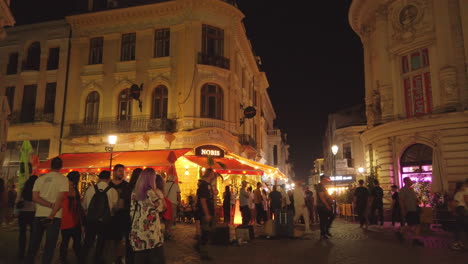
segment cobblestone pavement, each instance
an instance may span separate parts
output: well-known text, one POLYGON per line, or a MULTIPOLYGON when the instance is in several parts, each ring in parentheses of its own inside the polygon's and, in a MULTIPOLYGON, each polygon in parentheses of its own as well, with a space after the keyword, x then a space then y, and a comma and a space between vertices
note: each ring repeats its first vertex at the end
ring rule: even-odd
MULTIPOLYGON (((332 230, 333 237, 325 241, 318 239, 319 235, 316 225, 312 234, 291 239, 266 239, 261 226, 255 228, 256 239, 246 244, 227 246, 211 246, 210 251, 214 259, 211 263, 227 264, 236 263, 247 264, 252 263, 259 264, 264 263, 273 264, 292 263, 363 264, 367 263, 392 264, 397 263, 402 264, 411 263, 420 264, 468 264, 468 251, 461 252, 448 249, 452 235, 444 232, 436 231, 429 232, 424 241, 424 247, 414 246, 409 242, 400 243, 389 225, 383 228, 371 227, 367 230, 360 229, 357 224, 337 219, 332 230)), ((168 264, 201 264, 198 256, 193 248, 195 228, 193 224, 178 224, 174 229, 175 239, 165 242, 165 253, 168 264)), ((17 226, 0 227, 0 263, 18 263, 15 258, 17 250, 17 226)), ((303 230, 303 225, 296 228, 299 235, 303 230)), ((231 228, 231 237, 234 238, 234 228, 231 228)))

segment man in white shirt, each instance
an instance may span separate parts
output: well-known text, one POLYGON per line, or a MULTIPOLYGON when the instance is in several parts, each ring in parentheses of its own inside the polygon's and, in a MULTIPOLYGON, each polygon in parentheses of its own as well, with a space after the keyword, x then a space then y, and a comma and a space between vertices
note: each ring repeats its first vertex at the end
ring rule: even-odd
POLYGON ((295 208, 294 222, 296 222, 299 220, 300 216, 304 216, 305 228, 305 233, 310 233, 310 223, 308 209, 305 203, 305 195, 303 187, 303 183, 299 180, 296 184, 296 188, 295 188, 293 193, 294 201, 294 210, 295 208))
POLYGON ((36 211, 33 226, 33 230, 27 256, 26 255, 25 263, 33 263, 41 243, 44 232, 46 232, 46 242, 42 259, 42 263, 51 263, 53 258, 54 253, 60 230, 62 213, 61 208, 65 192, 69 192, 69 185, 66 177, 59 173, 62 167, 62 160, 56 156, 51 162, 51 171, 37 179, 33 188, 33 200, 36 204, 36 211))
MULTIPOLYGON (((113 231, 109 227, 109 223, 102 223, 94 221, 87 219, 85 240, 84 240, 82 256, 80 256, 80 263, 88 263, 88 255, 89 251, 93 245, 97 237, 96 253, 94 257, 94 262, 99 262, 102 257, 104 248, 105 241, 109 239, 109 233, 113 231)), ((108 199, 109 207, 111 215, 113 215, 117 207, 119 197, 117 191, 113 188, 108 189, 110 180, 110 171, 103 171, 98 176, 99 180, 96 185, 99 191, 107 191, 106 194, 108 199)), ((96 192, 95 187, 93 186, 89 186, 84 196, 83 203, 83 207, 88 216, 89 214, 88 209, 90 208, 91 202, 96 192)))
POLYGON ((181 197, 180 193, 181 193, 179 185, 175 180, 173 175, 168 175, 167 178, 164 188, 165 190, 165 195, 172 205, 171 219, 168 221, 166 221, 166 239, 170 239, 172 236, 172 226, 174 225, 177 214, 178 206, 181 199, 181 197))

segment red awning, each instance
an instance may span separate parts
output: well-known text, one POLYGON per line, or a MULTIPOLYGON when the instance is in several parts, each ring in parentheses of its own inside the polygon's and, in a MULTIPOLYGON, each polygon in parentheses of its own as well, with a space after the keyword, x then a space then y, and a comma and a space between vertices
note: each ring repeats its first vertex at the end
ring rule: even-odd
MULTIPOLYGON (((215 171, 221 174, 236 174, 259 175, 263 175, 263 171, 259 170, 247 165, 240 162, 236 159, 222 158, 213 158, 215 163, 212 167, 215 171), (223 163, 227 167, 224 170, 217 162, 223 163)), ((192 162, 197 164, 202 167, 207 168, 209 167, 208 162, 208 157, 192 156, 183 156, 192 162)))
MULTIPOLYGON (((128 168, 133 167, 152 167, 158 170, 165 170, 172 164, 168 159, 171 151, 174 153, 176 158, 178 158, 191 150, 189 149, 178 149, 180 150, 163 150, 141 151, 117 152, 113 152, 112 157, 112 165, 119 164, 119 163, 124 165, 128 168)), ((102 170, 109 169, 110 161, 110 153, 77 153, 63 154, 59 156, 63 162, 63 167, 61 172, 66 172, 72 170, 77 170, 81 172, 94 172, 102 170)), ((38 165, 39 173, 46 173, 50 168, 51 161, 49 160, 38 165)))

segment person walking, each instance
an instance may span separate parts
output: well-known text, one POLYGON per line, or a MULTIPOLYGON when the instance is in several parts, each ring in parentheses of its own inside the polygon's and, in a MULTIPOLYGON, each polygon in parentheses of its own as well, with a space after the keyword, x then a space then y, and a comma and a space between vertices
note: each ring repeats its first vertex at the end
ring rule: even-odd
POLYGON ((239 204, 242 217, 242 226, 246 226, 250 223, 251 219, 251 213, 249 205, 249 194, 246 190, 247 182, 242 180, 239 198, 239 204))
MULTIPOLYGON (((419 204, 420 202, 416 192, 412 188, 413 182, 410 177, 404 177, 403 181, 405 185, 400 191, 399 195, 400 199, 400 204, 401 210, 406 222, 408 225, 407 229, 403 230, 406 234, 408 238, 412 239, 413 244, 419 246, 424 246, 424 243, 419 239, 420 231, 420 225, 419 204)), ((403 239, 403 236, 400 237, 403 239)))
POLYGON ((319 215, 320 223, 320 239, 327 239, 332 236, 330 230, 334 217, 332 205, 332 199, 325 188, 324 184, 329 182, 329 176, 320 176, 320 182, 317 186, 317 190, 316 191, 318 196, 317 203, 317 210, 319 215))
POLYGON ((110 224, 112 231, 110 235, 114 249, 111 251, 115 252, 115 264, 122 264, 125 252, 125 248, 124 242, 128 236, 130 219, 129 207, 130 203, 130 196, 129 183, 125 179, 125 166, 121 164, 116 164, 114 167, 112 180, 108 185, 113 188, 117 191, 119 197, 116 210, 113 216, 110 224))
POLYGON ((37 175, 32 175, 27 179, 19 196, 18 200, 16 204, 16 208, 18 216, 19 234, 18 243, 18 258, 20 261, 24 260, 25 254, 26 249, 29 241, 29 243, 31 242, 33 227, 34 217, 36 209, 35 203, 33 201, 33 186, 37 179, 37 175), (29 226, 29 239, 27 237, 27 232, 29 226))
POLYGON ((400 229, 404 226, 404 222, 402 217, 401 214, 400 200, 399 198, 398 187, 397 185, 393 185, 391 186, 392 192, 392 202, 391 206, 392 218, 392 227, 395 227, 395 223, 398 222, 400 222, 400 229))
POLYGON ((8 225, 12 223, 14 219, 14 212, 17 196, 16 186, 15 184, 11 184, 10 186, 9 184, 8 197, 8 204, 5 219, 6 224, 8 225))
POLYGON ((212 182, 216 177, 215 172, 211 168, 205 169, 205 173, 199 181, 198 185, 197 194, 197 202, 198 208, 200 215, 201 233, 201 237, 199 241, 199 247, 201 260, 205 260, 207 261, 212 260, 207 247, 211 231, 214 227, 215 223, 214 212, 214 197, 213 193, 212 182))
POLYGON ((130 215, 131 219, 131 225, 129 238, 131 246, 134 252, 134 263, 145 263, 164 264, 165 260, 163 248, 164 238, 161 228, 159 213, 163 211, 165 207, 164 192, 164 188, 157 188, 157 177, 161 177, 161 181, 163 181, 162 177, 156 174, 155 170, 151 168, 145 168, 142 172, 131 195, 130 215))
POLYGON ((313 224, 314 222, 315 216, 314 216, 315 204, 314 193, 311 191, 310 190, 309 186, 306 186, 305 191, 305 202, 309 216, 310 220, 310 224, 313 224))
POLYGON ((36 209, 33 227, 33 231, 26 258, 24 263, 33 263, 40 246, 44 232, 46 232, 46 242, 42 258, 42 263, 47 264, 51 263, 53 258, 55 249, 60 231, 62 214, 62 201, 65 195, 65 193, 69 191, 68 179, 58 172, 62 169, 62 160, 58 157, 56 157, 51 160, 51 171, 37 179, 33 187, 33 200, 36 205, 36 209))
POLYGON ((231 194, 231 207, 230 211, 231 215, 231 224, 234 224, 235 215, 236 209, 235 211, 236 205, 236 204, 238 193, 235 188, 235 187, 231 185, 231 190, 230 188, 231 194))
POLYGON ((262 183, 258 182, 257 183, 257 188, 253 191, 255 208, 256 214, 256 221, 257 225, 259 225, 263 224, 263 216, 264 212, 263 203, 263 198, 261 190, 262 183))
POLYGON ((278 219, 282 206, 282 194, 277 190, 277 186, 275 185, 274 184, 273 189, 269 194, 270 206, 270 218, 273 218, 278 219))
POLYGON ((383 189, 379 186, 379 181, 375 179, 373 182, 374 186, 371 191, 370 194, 371 213, 370 213, 372 221, 370 222, 377 224, 381 223, 380 224, 381 228, 382 227, 384 223, 383 214, 383 198, 384 194, 383 189), (376 212, 377 210, 377 215, 375 214, 376 212))
POLYGON ((73 239, 73 249, 76 257, 80 260, 81 248, 81 231, 84 217, 84 213, 81 204, 81 197, 78 189, 78 185, 80 180, 80 173, 77 171, 72 171, 67 174, 69 186, 69 191, 65 193, 62 205, 62 212, 61 233, 62 239, 60 247, 60 262, 63 264, 68 263, 67 256, 70 239, 73 239))
POLYGON ((293 192, 294 200, 294 207, 295 211, 294 218, 294 223, 298 222, 301 216, 304 218, 305 228, 305 232, 306 234, 311 233, 310 228, 309 214, 308 211, 305 201, 305 195, 303 187, 303 182, 299 180, 296 184, 296 187, 293 192))
POLYGON ((224 223, 226 224, 230 224, 231 222, 231 211, 230 213, 231 205, 231 193, 229 185, 225 186, 225 191, 223 194, 223 213, 224 223))
POLYGON ((257 212, 256 213, 255 207, 253 190, 252 186, 249 186, 247 189, 247 190, 249 197, 248 199, 249 207, 251 214, 251 218, 249 223, 250 225, 254 225, 255 224, 257 212))
POLYGON ((463 182, 457 182, 454 197, 455 206, 454 211, 455 218, 454 241, 450 247, 451 249, 456 250, 460 250, 466 248, 462 241, 462 237, 463 233, 468 234, 468 209, 467 205, 468 201, 468 197, 465 186, 463 182))
POLYGON ((8 206, 8 193, 5 182, 2 177, 1 179, 0 177, 0 226, 3 226, 7 212, 8 206))
POLYGON ((95 241, 97 240, 95 253, 93 258, 95 263, 101 262, 104 256, 104 244, 111 239, 109 233, 114 232, 109 226, 111 219, 111 217, 117 207, 118 199, 118 194, 116 190, 109 186, 110 178, 110 172, 106 170, 99 173, 97 184, 90 186, 86 191, 83 200, 83 208, 86 214, 85 231, 85 236, 81 255, 81 259, 84 263, 88 263, 88 258, 89 252, 93 246, 95 241))
POLYGON ((171 211, 170 218, 164 223, 166 224, 165 229, 166 233, 165 237, 168 239, 172 239, 173 236, 172 231, 173 226, 174 226, 178 208, 180 203, 181 197, 180 193, 181 193, 179 184, 177 183, 175 178, 173 175, 169 175, 165 184, 165 190, 164 188, 165 197, 169 200, 171 204, 170 209, 171 207, 171 211))
POLYGON ((263 220, 265 223, 268 219, 270 214, 269 202, 269 198, 267 193, 265 189, 262 189, 263 207, 264 208, 263 213, 263 220))
MULTIPOLYGON (((128 264, 133 264, 134 262, 134 252, 130 244, 129 236, 126 236, 125 239, 126 254, 125 255, 125 263, 128 264)), ((129 192, 132 193, 134 190, 137 182, 143 169, 141 168, 137 168, 132 171, 132 173, 128 187, 129 192)), ((130 204, 128 204, 127 207, 130 208, 130 204)), ((130 202, 130 200, 127 201, 130 202)), ((128 224, 131 225, 131 223, 128 224)))
POLYGON ((353 201, 356 214, 357 213, 361 229, 363 227, 367 228, 368 226, 367 211, 368 204, 369 194, 368 188, 364 187, 364 179, 363 181, 362 179, 358 181, 359 185, 355 190, 354 192, 354 196, 353 201))

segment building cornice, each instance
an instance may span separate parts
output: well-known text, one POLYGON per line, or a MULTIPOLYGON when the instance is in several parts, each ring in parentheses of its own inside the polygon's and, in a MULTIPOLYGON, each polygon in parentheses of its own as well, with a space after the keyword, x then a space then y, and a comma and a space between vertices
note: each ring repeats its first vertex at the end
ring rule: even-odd
POLYGON ((450 129, 464 127, 468 124, 468 111, 463 112, 456 112, 450 113, 434 114, 418 117, 409 118, 391 122, 369 129, 361 135, 361 140, 366 144, 390 137, 413 133, 431 132, 433 131, 450 129))
POLYGON ((193 16, 193 13, 203 9, 210 9, 215 13, 219 14, 220 13, 238 20, 242 19, 244 15, 235 7, 222 1, 216 0, 176 0, 174 1, 164 2, 125 8, 115 9, 69 16, 65 18, 72 26, 74 30, 102 25, 112 25, 134 23, 142 21, 147 22, 157 20, 161 20, 168 16, 173 17, 185 17, 189 18, 193 16))

